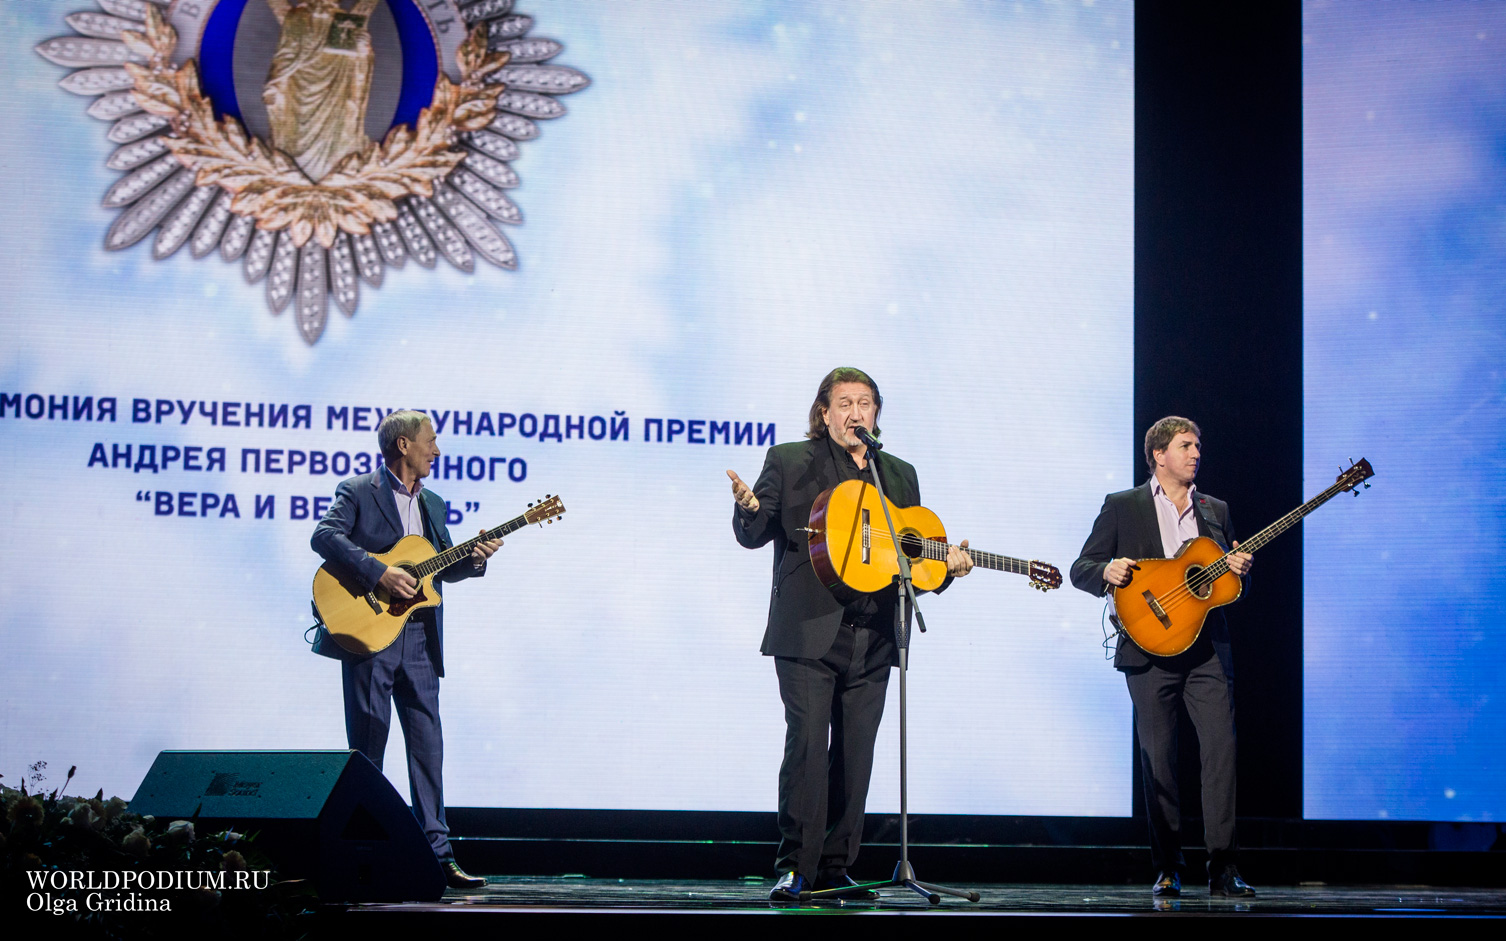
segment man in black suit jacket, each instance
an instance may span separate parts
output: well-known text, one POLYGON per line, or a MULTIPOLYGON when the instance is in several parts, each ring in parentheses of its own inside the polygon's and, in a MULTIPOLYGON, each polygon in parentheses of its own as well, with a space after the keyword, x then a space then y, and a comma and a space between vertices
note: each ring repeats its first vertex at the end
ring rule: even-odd
MULTIPOLYGON (((781 877, 769 897, 776 902, 797 901, 800 891, 854 885, 847 873, 859 850, 875 740, 883 710, 890 666, 898 662, 894 633, 898 594, 896 588, 839 601, 812 571, 806 532, 813 503, 821 493, 848 479, 871 479, 877 465, 887 497, 900 508, 920 505, 915 468, 885 452, 870 452, 853 433, 858 426, 875 431, 882 399, 873 380, 860 370, 840 367, 824 377, 811 410, 807 440, 775 446, 768 451, 762 472, 751 488, 729 469, 735 501, 733 528, 739 544, 751 549, 774 543, 773 576, 768 620, 761 651, 774 658, 787 724, 785 751, 779 775, 778 825, 782 836, 776 868, 781 877)), ((964 576, 973 564, 964 551, 953 546, 947 558, 949 575, 964 576)))
MULTIPOLYGON (((1179 896, 1185 861, 1181 850, 1177 746, 1178 707, 1184 705, 1197 733, 1202 759, 1202 792, 1210 893, 1235 897, 1255 895, 1235 868, 1235 739, 1232 684, 1234 676, 1228 630, 1221 609, 1214 609, 1193 647, 1171 658, 1149 655, 1121 632, 1114 663, 1125 675, 1133 705, 1153 861, 1159 873, 1152 892, 1158 896, 1179 896)), ((1172 415, 1157 422, 1145 435, 1144 452, 1152 477, 1140 487, 1108 495, 1070 575, 1073 585, 1098 597, 1133 580, 1134 560, 1174 557, 1185 540, 1206 535, 1227 548, 1238 548, 1225 502, 1198 492, 1193 483, 1200 461, 1200 432, 1195 422, 1172 415)), ((1230 570, 1247 578, 1253 560, 1247 552, 1230 555, 1230 570)))

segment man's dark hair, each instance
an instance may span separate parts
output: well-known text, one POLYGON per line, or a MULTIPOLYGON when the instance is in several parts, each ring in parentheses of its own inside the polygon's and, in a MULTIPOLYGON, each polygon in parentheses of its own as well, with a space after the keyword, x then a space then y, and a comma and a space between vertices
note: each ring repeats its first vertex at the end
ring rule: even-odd
POLYGON ((1144 437, 1144 454, 1149 472, 1153 476, 1156 469, 1154 453, 1166 449, 1178 434, 1189 432, 1201 439, 1201 432, 1197 424, 1191 420, 1180 416, 1167 416, 1154 423, 1144 437))
POLYGON ((809 427, 805 437, 812 439, 818 439, 827 436, 828 430, 822 414, 823 410, 829 409, 831 402, 831 392, 836 384, 850 382, 860 383, 868 386, 873 395, 875 406, 874 427, 870 430, 875 436, 880 434, 877 422, 883 401, 876 384, 864 371, 851 367, 838 367, 830 372, 821 382, 809 414, 809 427))

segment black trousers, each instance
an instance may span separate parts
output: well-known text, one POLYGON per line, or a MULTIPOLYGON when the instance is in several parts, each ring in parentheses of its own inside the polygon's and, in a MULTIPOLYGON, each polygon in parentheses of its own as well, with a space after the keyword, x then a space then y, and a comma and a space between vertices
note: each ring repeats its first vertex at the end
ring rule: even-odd
POLYGON ((781 835, 776 872, 797 871, 808 878, 843 873, 855 862, 861 842, 865 805, 873 763, 874 746, 882 715, 894 648, 889 631, 843 625, 829 651, 819 659, 775 657, 775 663, 787 724, 785 750, 778 781, 778 825, 781 835))
POLYGON ((1197 735, 1200 748, 1204 838, 1213 872, 1232 861, 1237 848, 1235 829, 1236 754, 1232 678, 1213 648, 1203 645, 1206 656, 1183 656, 1152 664, 1143 671, 1125 673, 1132 701, 1154 867, 1162 871, 1184 871, 1186 862, 1182 853, 1177 729, 1179 704, 1185 705, 1197 735))

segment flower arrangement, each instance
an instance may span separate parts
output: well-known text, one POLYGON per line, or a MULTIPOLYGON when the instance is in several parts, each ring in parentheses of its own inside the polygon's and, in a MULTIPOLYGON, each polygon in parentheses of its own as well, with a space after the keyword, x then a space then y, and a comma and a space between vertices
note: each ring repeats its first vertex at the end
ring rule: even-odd
POLYGON ((0 783, 0 922, 32 921, 33 927, 57 930, 63 917, 81 935, 106 938, 176 937, 186 932, 212 931, 225 938, 299 937, 309 931, 319 899, 303 880, 279 880, 272 863, 256 850, 256 835, 232 832, 198 833, 194 820, 164 820, 129 812, 127 801, 99 793, 88 799, 65 794, 78 768, 70 767, 63 785, 47 791, 46 762, 37 761, 16 789, 0 783), (205 873, 226 873, 225 885, 234 885, 236 873, 260 872, 249 888, 222 891, 206 884, 205 873), (97 891, 99 886, 129 884, 132 872, 150 892, 97 891), (122 907, 122 895, 137 896, 136 903, 122 907))

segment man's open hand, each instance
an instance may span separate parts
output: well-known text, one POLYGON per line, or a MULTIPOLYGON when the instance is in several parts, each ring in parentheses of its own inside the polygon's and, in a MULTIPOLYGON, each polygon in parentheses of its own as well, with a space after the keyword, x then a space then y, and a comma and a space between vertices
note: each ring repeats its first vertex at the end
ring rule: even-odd
POLYGON ((733 471, 729 469, 726 472, 732 483, 732 490, 735 500, 739 506, 750 512, 756 512, 760 505, 758 498, 753 493, 752 489, 733 471))

